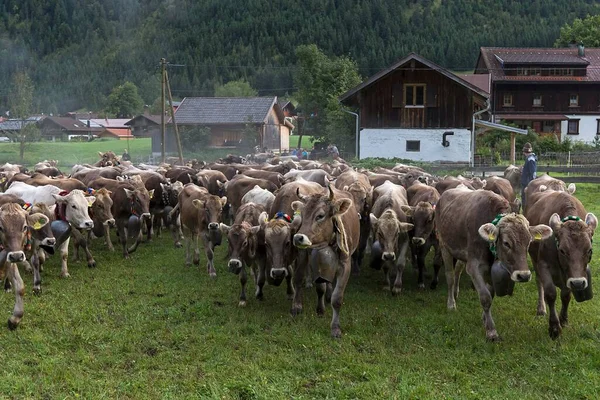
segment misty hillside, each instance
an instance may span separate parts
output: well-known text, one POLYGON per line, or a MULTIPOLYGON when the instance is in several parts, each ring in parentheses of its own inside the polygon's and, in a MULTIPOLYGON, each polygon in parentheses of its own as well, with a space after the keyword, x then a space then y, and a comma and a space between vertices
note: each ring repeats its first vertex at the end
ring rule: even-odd
POLYGON ((211 95, 215 84, 244 77, 263 95, 293 93, 294 49, 301 44, 315 43, 328 54, 348 55, 357 61, 362 77, 371 75, 412 50, 454 70, 473 69, 479 46, 551 46, 559 34, 560 27, 576 18, 600 12, 600 7, 594 0, 536 0, 532 1, 436 0, 268 0, 0 0, 0 73, 3 83, 0 93, 0 109, 6 107, 10 76, 17 70, 27 70, 36 84, 36 111, 59 112, 85 107, 92 109, 101 108, 112 87, 127 80, 136 83, 146 103, 152 103, 159 95, 158 63, 162 56, 177 66, 169 68, 174 96, 211 95))

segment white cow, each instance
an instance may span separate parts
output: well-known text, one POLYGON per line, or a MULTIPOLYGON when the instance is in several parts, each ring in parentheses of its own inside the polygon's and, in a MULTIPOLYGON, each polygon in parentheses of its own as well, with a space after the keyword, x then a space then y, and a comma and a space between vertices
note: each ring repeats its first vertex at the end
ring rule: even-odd
POLYGON ((269 191, 260 187, 257 184, 254 188, 249 191, 242 197, 241 204, 252 203, 263 205, 268 212, 275 199, 275 195, 269 191))
POLYGON ((52 205, 56 202, 53 195, 58 194, 64 190, 52 185, 34 186, 21 182, 12 182, 10 187, 4 192, 8 194, 13 194, 19 197, 25 201, 32 204, 41 203, 48 205, 52 205))

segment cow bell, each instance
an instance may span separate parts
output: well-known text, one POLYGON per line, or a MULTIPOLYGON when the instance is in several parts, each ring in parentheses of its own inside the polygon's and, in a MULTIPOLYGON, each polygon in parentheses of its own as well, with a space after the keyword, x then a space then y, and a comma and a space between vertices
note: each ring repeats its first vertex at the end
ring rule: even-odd
POLYGON ((586 269, 587 280, 588 284, 585 290, 572 290, 573 295, 576 301, 579 302, 590 300, 593 298, 592 283, 591 268, 590 270, 589 264, 586 269))
POLYGON ((221 245, 222 241, 222 233, 220 229, 216 229, 216 230, 209 229, 208 232, 209 239, 212 244, 216 246, 221 245))
POLYGON ((166 227, 170 226, 171 222, 172 222, 171 219, 170 214, 173 209, 173 207, 171 206, 167 206, 164 208, 163 215, 163 222, 166 227))
POLYGON ((500 260, 496 260, 492 266, 491 271, 491 275, 492 285, 497 296, 502 297, 508 295, 512 295, 513 293, 515 282, 511 279, 511 275, 507 268, 503 264, 500 260))
POLYGON ((93 226, 92 231, 95 237, 99 238, 104 236, 104 225, 99 223, 94 223, 94 228, 93 226))
POLYGON ((55 244, 55 248, 65 242, 69 237, 71 233, 71 225, 66 221, 60 220, 56 220, 51 222, 51 229, 54 236, 56 240, 55 244))
POLYGON ((129 218, 127 228, 128 238, 131 239, 137 239, 140 233, 141 229, 141 222, 139 217, 135 215, 131 215, 129 218))
POLYGON ((332 283, 335 279, 338 262, 338 257, 334 250, 329 246, 326 247, 312 250, 310 262, 312 270, 314 283, 332 283))
POLYGON ((382 259, 383 251, 381 245, 379 241, 374 241, 371 247, 371 258, 370 267, 376 270, 381 270, 382 264, 382 259))

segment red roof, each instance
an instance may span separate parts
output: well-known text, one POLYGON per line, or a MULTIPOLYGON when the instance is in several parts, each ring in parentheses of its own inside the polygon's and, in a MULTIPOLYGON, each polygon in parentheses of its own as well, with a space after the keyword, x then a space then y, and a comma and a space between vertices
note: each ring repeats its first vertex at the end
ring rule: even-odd
POLYGON ((460 74, 459 77, 489 94, 490 92, 490 74, 460 74))
POLYGON ((545 82, 600 82, 600 48, 585 48, 583 58, 578 55, 578 48, 511 48, 481 47, 479 56, 485 66, 485 70, 481 71, 491 73, 493 81, 545 82), (527 64, 545 66, 555 65, 559 67, 573 66, 575 68, 586 68, 586 76, 537 76, 533 75, 527 76, 506 76, 502 64, 527 64))
POLYGON ((134 137, 131 133, 130 129, 126 128, 106 128, 100 135, 105 134, 103 133, 107 132, 119 138, 134 138, 134 137))

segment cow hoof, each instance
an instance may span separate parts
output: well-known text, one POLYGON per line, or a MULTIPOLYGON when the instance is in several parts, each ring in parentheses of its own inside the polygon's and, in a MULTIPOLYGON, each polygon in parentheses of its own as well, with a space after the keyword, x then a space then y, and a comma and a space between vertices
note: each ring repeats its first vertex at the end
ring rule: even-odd
POLYGON ((383 287, 383 291, 390 291, 390 287, 386 285, 383 287))
POLYGON ((37 296, 41 295, 42 294, 42 290, 41 287, 34 287, 33 290, 33 294, 37 296))
POLYGON ((418 283, 418 289, 419 291, 423 291, 425 290, 425 286, 424 283, 420 283, 419 285, 418 283))
POLYGON ((332 328, 331 330, 331 334, 332 338, 334 338, 338 339, 342 337, 342 332, 340 328, 332 328))
POLYGON ((4 293, 12 293, 12 287, 5 287, 4 291, 6 292, 4 293))
POLYGON ((560 319, 559 319, 561 327, 564 327, 568 325, 568 317, 560 317, 560 319))
POLYGON ((434 290, 438 287, 437 286, 438 283, 434 281, 432 281, 430 285, 430 289, 433 290, 434 290))
POLYGON ((456 304, 447 304, 447 310, 450 311, 456 311, 457 309, 457 308, 456 304))
POLYGON ((549 335, 552 340, 554 340, 558 339, 561 333, 561 327, 559 326, 550 326, 549 329, 549 335))
POLYGON ((19 323, 12 320, 12 317, 8 319, 8 328, 11 330, 15 330, 17 327, 19 323))
POLYGON ((69 278, 71 277, 69 273, 64 273, 60 275, 62 276, 60 277, 65 278, 69 278))
POLYGON ((402 289, 400 288, 395 287, 391 289, 391 292, 393 296, 399 295, 400 294, 402 289))
POLYGON ((489 342, 501 342, 502 340, 500 336, 495 331, 486 335, 486 340, 489 342))
POLYGON ((243 301, 239 301, 238 306, 241 307, 246 307, 246 303, 247 304, 245 300, 241 300, 243 301))
POLYGON ((546 310, 542 310, 538 309, 536 313, 536 316, 545 316, 546 314, 546 310))
POLYGON ((175 244, 175 248, 180 248, 182 247, 182 243, 180 242, 176 242, 175 244))
POLYGON ((195 259, 197 258, 193 259, 193 264, 195 265, 199 265, 200 263, 200 262, 199 258, 195 259))
POLYGON ((300 307, 296 306, 291 309, 291 315, 294 317, 298 315, 302 314, 303 310, 302 307, 300 307))
POLYGON ((322 317, 324 316, 325 312, 325 310, 319 307, 318 308, 317 306, 316 311, 317 316, 322 317))
POLYGON ((95 261, 92 261, 88 263, 88 268, 96 268, 97 265, 95 261))
POLYGON ((217 277, 217 276, 216 272, 210 272, 209 275, 211 279, 215 280, 217 277))

